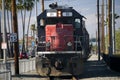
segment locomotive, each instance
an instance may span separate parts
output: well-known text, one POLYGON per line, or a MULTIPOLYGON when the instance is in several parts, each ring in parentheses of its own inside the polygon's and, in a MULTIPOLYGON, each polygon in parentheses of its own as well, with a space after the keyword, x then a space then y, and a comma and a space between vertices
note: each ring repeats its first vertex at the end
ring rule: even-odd
POLYGON ((61 6, 56 5, 58 4, 51 4, 49 5, 50 9, 48 9, 44 10, 41 14, 37 16, 37 41, 36 60, 36 69, 38 73, 42 76, 53 76, 72 75, 80 75, 83 71, 83 67, 84 59, 85 61, 88 57, 90 53, 89 40, 89 34, 86 29, 85 26, 84 16, 80 14, 75 10, 71 7, 61 6))

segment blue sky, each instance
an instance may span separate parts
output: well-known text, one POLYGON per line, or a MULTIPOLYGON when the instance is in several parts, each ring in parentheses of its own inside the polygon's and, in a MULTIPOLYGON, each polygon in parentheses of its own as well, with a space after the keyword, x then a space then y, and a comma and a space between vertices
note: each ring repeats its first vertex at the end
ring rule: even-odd
MULTIPOLYGON (((94 37, 96 36, 97 26, 97 2, 96 4, 97 0, 47 0, 49 1, 45 1, 45 10, 46 8, 48 9, 49 4, 56 2, 60 5, 66 5, 72 7, 81 14, 85 16, 87 19, 85 20, 86 22, 86 28, 88 31, 90 35, 90 37, 94 37)), ((120 14, 120 0, 115 0, 115 11, 119 16, 120 14)), ((35 19, 36 15, 35 14, 35 8, 32 13, 31 24, 34 24, 36 22, 35 19)), ((41 3, 39 1, 37 9, 38 13, 37 14, 39 15, 41 11, 41 5, 40 7, 41 3)), ((117 22, 116 27, 120 27, 120 19, 116 20, 117 22)), ((19 35, 22 31, 20 27, 22 25, 18 24, 20 26, 18 26, 20 30, 19 31, 19 35)), ((101 6, 101 1, 103 0, 100 0, 100 4, 101 6)), ((28 21, 28 18, 26 18, 26 21, 28 21)), ((18 36, 21 37, 21 36, 22 35, 18 36)))

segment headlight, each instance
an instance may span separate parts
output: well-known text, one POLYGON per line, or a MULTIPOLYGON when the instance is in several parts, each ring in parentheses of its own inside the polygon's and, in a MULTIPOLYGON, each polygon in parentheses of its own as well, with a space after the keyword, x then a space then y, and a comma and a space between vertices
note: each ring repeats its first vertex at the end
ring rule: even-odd
POLYGON ((46 47, 50 47, 50 42, 47 42, 46 45, 46 47))
POLYGON ((51 44, 49 40, 47 43, 46 41, 46 50, 49 51, 50 49, 51 44))
POLYGON ((72 42, 68 42, 67 45, 68 46, 72 46, 72 42))

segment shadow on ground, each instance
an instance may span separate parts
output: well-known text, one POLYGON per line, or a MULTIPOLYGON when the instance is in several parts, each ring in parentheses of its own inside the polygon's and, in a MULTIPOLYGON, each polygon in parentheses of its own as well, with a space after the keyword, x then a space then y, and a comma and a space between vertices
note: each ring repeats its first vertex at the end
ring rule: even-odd
POLYGON ((87 61, 84 66, 84 70, 83 74, 79 76, 80 79, 87 78, 101 77, 120 77, 120 72, 116 72, 112 70, 110 70, 110 69, 103 60, 99 61, 95 60, 91 61, 87 61))
POLYGON ((11 77, 17 77, 21 78, 19 77, 26 78, 48 78, 45 76, 46 77, 42 76, 41 76, 37 74, 21 74, 19 75, 14 75, 11 77))
MULTIPOLYGON (((90 61, 86 61, 84 65, 84 70, 83 74, 82 74, 77 78, 82 79, 90 78, 103 77, 111 77, 109 78, 113 77, 117 77, 120 78, 120 72, 116 72, 112 70, 110 70, 110 69, 103 60, 99 61, 95 60, 88 60, 90 61)), ((38 74, 34 73, 36 74, 32 73, 34 74, 30 73, 27 73, 29 74, 21 74, 17 76, 17 75, 12 76, 14 79, 14 77, 25 78, 48 78, 46 77, 42 77, 38 74)))

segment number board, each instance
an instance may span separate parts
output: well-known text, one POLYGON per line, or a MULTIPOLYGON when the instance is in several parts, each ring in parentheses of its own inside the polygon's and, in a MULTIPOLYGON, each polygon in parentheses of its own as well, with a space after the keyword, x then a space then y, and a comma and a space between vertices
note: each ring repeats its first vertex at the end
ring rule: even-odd
POLYGON ((11 33, 10 36, 10 42, 17 42, 17 34, 15 33, 11 33))
POLYGON ((7 49, 7 43, 6 42, 2 42, 1 47, 3 49, 7 49))

